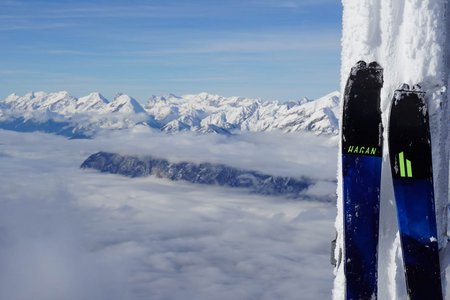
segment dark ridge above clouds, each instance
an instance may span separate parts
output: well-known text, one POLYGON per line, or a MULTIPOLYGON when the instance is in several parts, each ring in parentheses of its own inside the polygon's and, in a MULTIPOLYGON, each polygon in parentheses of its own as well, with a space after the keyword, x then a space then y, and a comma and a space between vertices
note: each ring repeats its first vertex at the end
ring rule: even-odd
POLYGON ((164 178, 175 181, 184 181, 199 184, 224 186, 235 188, 243 188, 255 193, 267 195, 284 195, 295 198, 309 198, 305 195, 305 191, 315 183, 307 178, 298 178, 278 176, 274 176, 249 170, 243 170, 220 164, 202 163, 198 164, 187 162, 172 163, 167 160, 156 158, 149 156, 143 157, 133 156, 104 152, 98 152, 90 156, 84 161, 80 167, 84 169, 94 169, 104 173, 118 174, 130 177, 134 177, 155 176, 159 178, 164 178))

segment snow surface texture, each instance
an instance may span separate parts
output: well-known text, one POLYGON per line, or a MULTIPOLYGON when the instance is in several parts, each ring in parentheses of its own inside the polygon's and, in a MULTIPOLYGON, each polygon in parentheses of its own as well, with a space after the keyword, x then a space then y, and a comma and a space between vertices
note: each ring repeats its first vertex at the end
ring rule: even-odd
MULTIPOLYGON (((403 82, 411 85, 420 84, 426 93, 430 117, 433 153, 433 164, 439 243, 441 248, 446 247, 449 160, 448 153, 449 140, 448 135, 449 112, 447 90, 449 86, 449 51, 447 38, 449 14, 447 0, 344 0, 342 50, 341 91, 344 89, 351 67, 359 60, 376 61, 384 68, 384 84, 381 95, 381 105, 384 127, 386 126, 394 90, 403 82)), ((398 234, 395 205, 387 150, 385 146, 382 176, 380 219, 378 299, 407 299, 398 234)), ((338 249, 342 247, 343 225, 341 189, 341 166, 339 160, 338 173, 338 195, 336 227, 338 234, 338 249)), ((344 285, 343 263, 337 270, 333 293, 334 299, 344 299, 344 285)), ((384 139, 387 140, 388 131, 384 130, 384 139)))
MULTIPOLYGON (((334 204, 309 201, 294 201, 283 198, 248 194, 222 187, 202 186, 148 177, 131 178, 82 170, 78 167, 88 155, 102 149, 127 153, 145 153, 159 156, 163 153, 171 160, 208 160, 270 173, 291 173, 296 176, 320 176, 331 180, 335 177, 337 144, 335 138, 303 134, 255 133, 230 137, 187 133, 176 135, 161 135, 148 130, 115 132, 111 135, 94 139, 72 140, 41 133, 22 133, 0 130, 0 266, 0 299, 73 300, 133 300, 194 299, 198 300, 261 299, 305 300, 326 299, 330 297, 333 277, 329 262, 329 242, 333 235, 334 204)), ((335 194, 334 184, 314 187, 310 194, 335 194)))
POLYGON ((0 128, 21 131, 40 131, 51 132, 72 137, 92 136, 104 129, 121 129, 132 128, 138 125, 151 127, 165 132, 193 131, 204 133, 211 132, 225 134, 238 130, 255 132, 264 131, 279 130, 284 132, 311 131, 320 134, 338 134, 338 121, 336 116, 339 109, 339 92, 334 92, 316 100, 310 100, 306 99, 282 103, 276 101, 266 102, 260 100, 240 97, 225 97, 203 93, 196 95, 187 95, 180 97, 171 94, 159 97, 152 96, 144 107, 136 99, 120 93, 110 102, 99 93, 94 93, 78 99, 72 96, 67 91, 53 93, 33 92, 20 97, 13 93, 0 102, 0 128))

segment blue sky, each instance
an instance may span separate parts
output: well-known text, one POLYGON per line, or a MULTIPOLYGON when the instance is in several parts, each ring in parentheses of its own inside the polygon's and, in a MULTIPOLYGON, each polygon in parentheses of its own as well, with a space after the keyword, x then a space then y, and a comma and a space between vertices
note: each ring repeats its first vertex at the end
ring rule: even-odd
POLYGON ((262 98, 268 100, 285 100, 318 97, 339 88, 340 41, 341 31, 341 4, 339 0, 176 0, 121 1, 117 0, 101 1, 31 1, 0 0, 0 99, 13 92, 21 94, 31 91, 51 91, 66 90, 75 96, 82 96, 94 91, 99 91, 110 98, 120 91, 143 101, 153 94, 158 95, 169 93, 182 94, 206 92, 228 96, 236 95, 262 98))

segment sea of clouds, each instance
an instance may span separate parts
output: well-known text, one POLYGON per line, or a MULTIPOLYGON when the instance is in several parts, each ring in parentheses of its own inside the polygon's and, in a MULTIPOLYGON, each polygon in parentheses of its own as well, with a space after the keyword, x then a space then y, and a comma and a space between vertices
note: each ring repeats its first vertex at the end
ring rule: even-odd
POLYGON ((333 276, 330 262, 330 241, 334 236, 335 204, 255 195, 228 188, 169 181, 150 177, 133 179, 78 168, 85 158, 97 151, 108 151, 126 154, 151 155, 175 161, 216 162, 277 175, 304 176, 321 180, 309 191, 310 195, 326 195, 335 193, 337 143, 333 138, 304 134, 261 133, 232 136, 183 134, 175 135, 157 134, 143 128, 104 135, 92 140, 71 140, 42 133, 19 133, 0 130, 0 299, 56 299, 312 299, 330 298, 333 276))

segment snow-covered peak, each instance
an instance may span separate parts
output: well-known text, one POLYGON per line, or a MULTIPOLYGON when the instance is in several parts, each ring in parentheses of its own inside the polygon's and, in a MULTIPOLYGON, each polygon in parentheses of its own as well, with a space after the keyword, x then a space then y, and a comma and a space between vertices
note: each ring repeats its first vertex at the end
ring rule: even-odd
POLYGON ((178 96, 173 94, 169 94, 173 97, 170 98, 181 98, 186 100, 188 99, 198 101, 203 101, 208 100, 212 101, 215 100, 224 99, 225 97, 219 95, 207 93, 208 92, 200 92, 202 93, 194 94, 187 94, 182 96, 178 96))
POLYGON ((301 104, 300 106, 304 109, 309 109, 312 111, 316 111, 320 109, 328 108, 337 106, 339 102, 339 92, 333 92, 331 93, 326 95, 313 101, 309 101, 301 104))
POLYGON ((100 92, 91 92, 89 95, 82 97, 79 98, 79 102, 83 100, 81 99, 86 99, 99 100, 104 103, 106 104, 109 103, 109 100, 104 97, 100 92))
POLYGON ((69 99, 76 100, 76 98, 72 96, 66 91, 58 91, 60 92, 56 92, 48 94, 47 93, 46 101, 46 105, 50 105, 54 103, 58 102, 63 99, 69 99))
POLYGON ((129 114, 132 113, 145 113, 145 110, 137 100, 125 94, 123 94, 119 93, 114 99, 113 101, 108 104, 108 110, 111 112, 116 112, 129 114))
POLYGON ((192 103, 200 104, 204 105, 205 104, 212 105, 216 104, 222 100, 224 99, 224 97, 217 95, 210 94, 205 92, 201 92, 203 93, 195 94, 190 94, 182 96, 183 99, 192 103))
POLYGON ((30 92, 21 97, 15 94, 13 94, 4 99, 2 103, 6 103, 9 109, 13 111, 26 112, 40 111, 44 111, 55 112, 63 114, 74 111, 75 109, 77 99, 69 94, 67 91, 61 91, 52 93, 38 92, 30 92))
POLYGON ((76 109, 77 107, 77 111, 81 112, 90 111, 100 111, 105 110, 106 107, 109 102, 101 93, 97 92, 93 92, 88 95, 80 98, 78 99, 76 109))
POLYGON ((302 104, 307 103, 311 101, 313 101, 313 99, 310 99, 306 97, 303 97, 302 99, 297 102, 300 104, 302 104))
POLYGON ((20 96, 19 96, 15 93, 11 93, 13 94, 8 95, 4 100, 3 102, 5 103, 9 103, 17 101, 18 98, 19 100, 20 96))
POLYGON ((338 124, 337 117, 338 113, 339 93, 334 92, 316 100, 305 100, 284 102, 274 101, 264 101, 243 97, 227 97, 205 93, 178 96, 171 94, 150 97, 144 109, 137 100, 125 94, 118 94, 111 103, 97 91, 78 99, 72 96, 66 91, 54 92, 56 93, 34 92, 21 96, 13 94, 9 96, 1 102, 0 108, 2 115, 8 114, 30 118, 40 116, 49 119, 56 118, 76 123, 77 127, 100 128, 130 128, 138 124, 145 124, 156 129, 169 132, 190 131, 202 132, 247 131, 262 131, 279 130, 284 132, 303 131, 312 131, 318 133, 335 134, 338 130, 338 124))
POLYGON ((32 91, 30 92, 25 94, 24 97, 27 98, 31 99, 32 98, 42 98, 47 96, 49 94, 43 91, 40 91, 36 92, 32 91))
POLYGON ((222 98, 221 96, 207 93, 208 92, 202 92, 196 95, 186 95, 188 96, 192 96, 190 97, 195 98, 203 100, 218 100, 222 98))
POLYGON ((57 112, 62 114, 71 113, 75 112, 76 106, 76 98, 72 96, 66 91, 59 91, 61 92, 50 93, 43 97, 42 97, 41 101, 37 103, 41 110, 47 110, 53 112, 57 112))
POLYGON ((171 93, 169 94, 160 96, 152 95, 147 101, 145 108, 150 108, 155 105, 157 105, 161 103, 180 103, 178 102, 183 101, 185 100, 181 97, 171 93))

